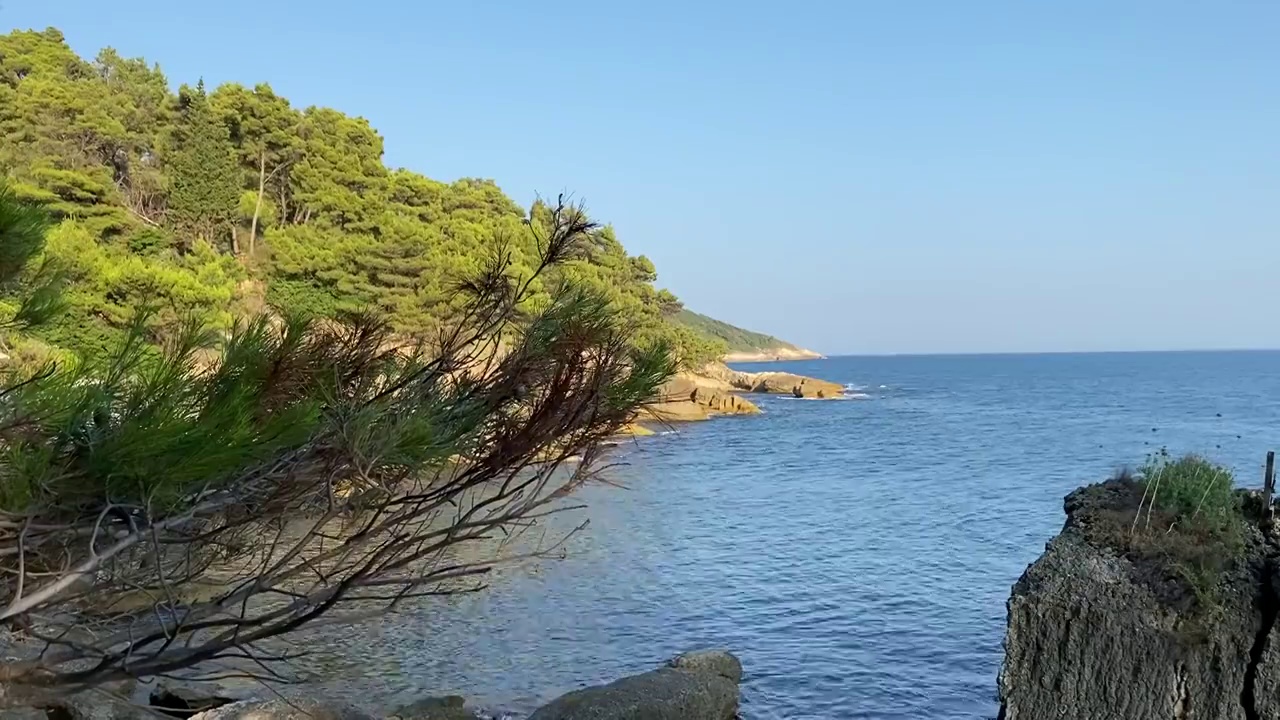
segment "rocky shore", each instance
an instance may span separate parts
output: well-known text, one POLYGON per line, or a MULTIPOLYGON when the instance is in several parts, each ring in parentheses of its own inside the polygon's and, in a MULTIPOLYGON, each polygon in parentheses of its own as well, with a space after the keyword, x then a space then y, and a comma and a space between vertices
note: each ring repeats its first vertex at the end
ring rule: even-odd
POLYGON ((844 395, 844 388, 841 384, 783 372, 750 372, 736 371, 721 363, 711 363, 695 371, 679 373, 660 388, 656 398, 640 412, 628 433, 636 436, 651 432, 650 425, 706 420, 721 415, 749 415, 761 413, 759 407, 739 393, 775 394, 814 399, 834 399, 844 395))
POLYGON ((770 362, 817 359, 822 359, 826 357, 813 351, 802 348, 790 347, 774 347, 745 352, 736 352, 728 353, 723 359, 724 363, 745 362, 770 362))
MULTIPOLYGON (((23 704, 0 705, 0 717, 10 720, 149 720, 172 717, 194 720, 480 720, 490 717, 469 706, 462 696, 429 697, 400 708, 387 715, 374 715, 353 706, 312 696, 242 698, 216 684, 163 681, 109 689, 115 692, 91 691, 73 695, 35 699, 23 704)), ((565 694, 533 712, 527 720, 732 720, 737 717, 742 666, 736 657, 724 650, 702 650, 677 656, 659 668, 604 684, 582 688, 565 694)))
POLYGON ((1280 607, 1280 541, 1269 522, 1260 522, 1260 504, 1253 495, 1243 495, 1239 543, 1217 549, 1213 539, 1162 526, 1150 551, 1137 553, 1121 549, 1112 539, 1145 531, 1150 515, 1139 524, 1132 509, 1141 506, 1143 490, 1132 480, 1122 478, 1076 490, 1065 499, 1065 527, 1018 581, 1009 600, 1004 665, 998 681, 1002 720, 1193 720, 1280 720, 1280 633, 1275 624, 1280 607), (1220 555, 1221 570, 1206 570, 1201 562, 1207 552, 1220 555))

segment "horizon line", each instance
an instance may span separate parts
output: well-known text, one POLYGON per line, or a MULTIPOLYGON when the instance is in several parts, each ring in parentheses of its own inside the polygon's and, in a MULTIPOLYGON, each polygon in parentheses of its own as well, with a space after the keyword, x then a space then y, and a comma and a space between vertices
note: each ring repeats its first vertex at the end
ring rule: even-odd
MULTIPOLYGON (((1257 353, 1280 352, 1280 346, 1276 347, 1196 348, 1166 349, 1096 350, 1054 350, 1032 351, 934 351, 912 352, 864 352, 823 354, 823 358, 812 358, 812 360, 843 358, 882 357, 960 357, 1070 355, 1117 355, 1162 354, 1225 353, 1257 353)), ((802 362, 806 361, 798 359, 784 362, 802 362)), ((743 361, 739 364, 749 364, 743 361)))

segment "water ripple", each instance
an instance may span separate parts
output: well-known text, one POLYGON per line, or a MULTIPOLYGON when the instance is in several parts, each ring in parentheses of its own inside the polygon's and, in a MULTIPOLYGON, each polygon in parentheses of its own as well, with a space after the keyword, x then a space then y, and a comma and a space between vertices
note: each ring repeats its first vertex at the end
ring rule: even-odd
MULTIPOLYGON (((588 502, 591 525, 572 541, 568 559, 505 571, 485 594, 428 604, 359 628, 317 629, 302 638, 328 676, 324 690, 381 710, 429 694, 459 692, 485 705, 525 712, 563 692, 650 668, 671 655, 698 646, 727 646, 740 654, 746 667, 743 715, 749 720, 828 718, 990 718, 996 714, 995 690, 1008 589, 1061 524, 1061 496, 1081 482, 1099 478, 1166 443, 1173 449, 1205 451, 1231 464, 1251 483, 1280 416, 1280 353, 1179 354, 846 359, 790 365, 789 369, 860 387, 868 399, 838 403, 761 398, 764 417, 720 420, 622 447, 617 477, 628 489, 593 485, 574 499, 588 502)), ((565 516, 555 521, 569 528, 582 518, 565 516)))

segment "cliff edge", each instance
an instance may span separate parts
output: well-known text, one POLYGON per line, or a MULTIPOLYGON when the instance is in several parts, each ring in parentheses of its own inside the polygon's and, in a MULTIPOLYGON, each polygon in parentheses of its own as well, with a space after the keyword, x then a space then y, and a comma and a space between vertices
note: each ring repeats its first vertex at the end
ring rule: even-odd
POLYGON ((1257 499, 1226 487, 1229 496, 1236 498, 1235 517, 1224 515, 1206 524, 1205 500, 1190 496, 1191 513, 1179 513, 1149 499, 1149 488, 1131 478, 1123 477, 1077 490, 1065 498, 1066 522, 1061 532, 1015 584, 1009 602, 1004 664, 998 681, 1002 720, 1192 720, 1280 720, 1280 640, 1277 636, 1277 561, 1279 545, 1269 525, 1256 522, 1262 515, 1257 499))

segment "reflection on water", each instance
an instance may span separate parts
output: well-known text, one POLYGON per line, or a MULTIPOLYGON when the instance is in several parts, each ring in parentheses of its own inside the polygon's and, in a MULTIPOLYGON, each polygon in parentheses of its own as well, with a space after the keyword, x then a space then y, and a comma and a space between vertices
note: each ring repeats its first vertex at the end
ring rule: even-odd
POLYGON ((304 664, 324 692, 380 710, 427 695, 458 693, 488 706, 525 711, 567 690, 648 669, 677 652, 701 646, 729 646, 745 661, 744 716, 751 718, 990 718, 994 713, 1007 590, 1061 524, 1061 498, 1066 492, 1166 444, 1175 451, 1201 450, 1233 465, 1250 484, 1280 420, 1280 353, 1174 354, 836 359, 781 367, 862 387, 867 399, 834 403, 766 397, 764 417, 719 419, 625 446, 615 458, 626 463, 610 473, 627 487, 592 485, 571 498, 590 506, 548 520, 546 532, 567 531, 589 516, 590 525, 570 541, 566 559, 504 568, 484 593, 418 603, 400 613, 353 627, 322 627, 303 632, 296 645, 311 653, 304 664))

